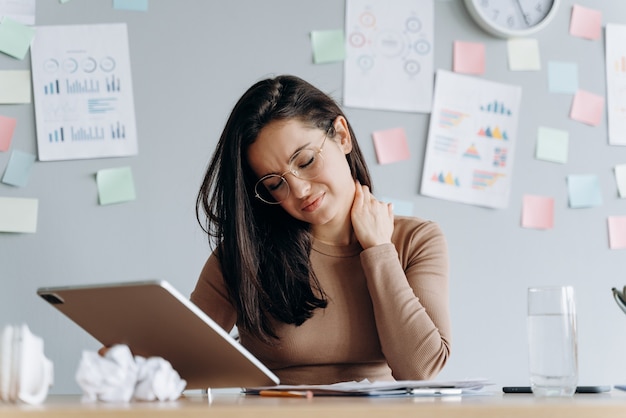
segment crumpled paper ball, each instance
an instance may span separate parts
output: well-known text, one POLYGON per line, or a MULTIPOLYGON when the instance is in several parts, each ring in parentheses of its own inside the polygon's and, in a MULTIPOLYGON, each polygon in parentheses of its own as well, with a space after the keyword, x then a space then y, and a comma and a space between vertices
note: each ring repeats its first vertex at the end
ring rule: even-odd
POLYGON ((119 402, 127 402, 133 399, 145 401, 166 401, 175 400, 179 398, 186 385, 186 381, 180 377, 167 360, 159 357, 146 358, 139 356, 133 356, 128 346, 119 344, 112 346, 102 355, 95 352, 84 351, 82 355, 76 375, 76 380, 83 391, 84 399, 90 401, 119 402))

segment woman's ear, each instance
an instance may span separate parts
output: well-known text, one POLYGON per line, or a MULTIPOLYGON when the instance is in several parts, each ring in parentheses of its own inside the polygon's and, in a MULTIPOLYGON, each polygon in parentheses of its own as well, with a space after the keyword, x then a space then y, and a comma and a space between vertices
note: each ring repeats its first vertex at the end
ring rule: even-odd
POLYGON ((352 149, 352 140, 350 132, 347 121, 344 116, 339 115, 333 123, 333 125, 335 132, 335 139, 337 143, 345 154, 349 154, 352 149))

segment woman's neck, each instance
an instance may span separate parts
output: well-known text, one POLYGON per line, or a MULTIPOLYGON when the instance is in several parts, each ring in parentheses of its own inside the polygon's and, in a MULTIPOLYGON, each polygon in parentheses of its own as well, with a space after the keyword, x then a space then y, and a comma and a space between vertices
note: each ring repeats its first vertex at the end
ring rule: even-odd
POLYGON ((339 225, 335 224, 329 224, 313 226, 311 232, 314 238, 319 241, 328 245, 341 246, 350 245, 356 241, 356 237, 353 230, 350 217, 349 217, 339 225))

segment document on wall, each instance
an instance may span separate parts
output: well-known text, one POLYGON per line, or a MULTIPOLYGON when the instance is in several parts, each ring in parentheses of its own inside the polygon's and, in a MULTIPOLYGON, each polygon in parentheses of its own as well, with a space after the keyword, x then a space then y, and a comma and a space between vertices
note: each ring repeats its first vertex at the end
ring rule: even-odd
POLYGON ((506 208, 509 200, 521 94, 520 87, 440 70, 436 74, 434 97, 421 183, 421 194, 442 199, 492 208, 506 208))
POLYGON ((136 155, 138 151, 127 29, 126 24, 99 24, 94 25, 46 26, 37 27, 37 34, 31 47, 32 72, 39 160, 45 161, 111 157, 136 155))
POLYGON ((607 107, 609 142, 610 145, 626 145, 626 25, 610 23, 606 25, 606 59, 607 97, 607 107))
POLYGON ((22 0, 18 1, 14 0, 0 0, 0 20, 1 22, 3 17, 7 17, 24 25, 35 25, 36 5, 35 0, 22 0))
POLYGON ((431 108, 433 83, 434 7, 433 0, 347 0, 346 5, 346 56, 344 64, 344 92, 343 105, 350 107, 429 113, 431 108))

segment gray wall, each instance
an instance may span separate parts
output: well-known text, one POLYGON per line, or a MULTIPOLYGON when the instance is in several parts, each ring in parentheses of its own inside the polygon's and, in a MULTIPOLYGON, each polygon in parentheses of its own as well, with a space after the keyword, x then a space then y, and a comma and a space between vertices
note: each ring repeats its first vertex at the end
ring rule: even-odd
MULTIPOLYGON (((255 81, 271 74, 294 73, 314 83, 341 101, 343 70, 342 63, 313 65, 309 35, 312 30, 344 28, 344 2, 335 0, 300 1, 282 0, 253 1, 152 0, 148 13, 113 11, 110 0, 74 0, 62 6, 57 0, 37 1, 37 25, 54 25, 124 22, 128 25, 140 153, 136 157, 36 163, 27 186, 20 189, 0 183, 0 196, 39 198, 39 213, 37 234, 0 234, 0 326, 25 322, 45 340, 45 351, 55 364, 56 381, 51 393, 79 393, 73 377, 82 351, 100 346, 91 337, 34 295, 38 286, 157 278, 166 279, 186 295, 191 291, 209 249, 194 216, 195 195, 202 175, 230 109, 242 92, 255 81), (99 207, 94 175, 99 169, 131 165, 137 192, 136 202, 99 207)), ((573 284, 578 296, 580 384, 614 384, 626 382, 626 318, 612 301, 610 288, 626 284, 626 252, 608 249, 606 216, 626 214, 626 200, 617 199, 612 166, 626 162, 626 147, 608 146, 606 120, 597 128, 569 120, 570 95, 548 93, 546 68, 548 60, 578 61, 580 88, 605 94, 604 41, 587 41, 567 35, 572 0, 563 0, 559 14, 548 28, 536 35, 541 47, 542 72, 508 72, 505 41, 486 35, 471 20, 461 0, 435 1, 435 68, 451 69, 453 40, 485 42, 488 58, 485 79, 523 86, 522 101, 510 205, 507 210, 492 210, 418 195, 429 114, 346 109, 370 163, 377 193, 415 203, 415 215, 439 221, 448 238, 451 260, 451 295, 454 338, 451 359, 440 378, 490 377, 498 384, 527 384, 527 362, 525 316, 526 287, 536 284, 573 284), (370 135, 372 131, 403 126, 410 140, 411 160, 388 165, 377 165, 370 135), (570 132, 570 159, 564 166, 534 159, 536 131, 540 124, 570 132), (596 173, 600 178, 604 201, 602 207, 573 210, 567 204, 566 175, 596 173), (522 195, 529 193, 555 197, 555 228, 548 231, 522 229, 520 223, 522 195)), ((36 153, 33 105, 2 105, 0 114, 19 119, 11 148, 36 153)), ((626 23, 626 3, 616 0, 599 2, 580 0, 576 3, 603 11, 603 22, 626 23)), ((0 69, 30 69, 30 58, 20 61, 1 55, 0 69)), ((0 154, 0 166, 4 171, 10 152, 0 154)))

